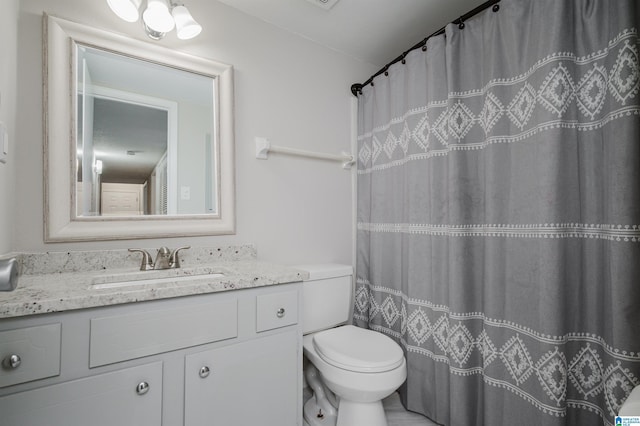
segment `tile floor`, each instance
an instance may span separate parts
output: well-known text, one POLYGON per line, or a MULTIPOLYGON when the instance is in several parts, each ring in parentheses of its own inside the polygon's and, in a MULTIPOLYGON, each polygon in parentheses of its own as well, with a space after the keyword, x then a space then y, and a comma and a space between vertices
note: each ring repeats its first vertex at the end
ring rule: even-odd
MULTIPOLYGON (((394 393, 383 401, 383 403, 387 417, 388 422, 388 426, 439 426, 420 414, 407 411, 402 405, 398 394, 394 393)), ((311 397, 311 393, 309 389, 305 389, 303 400, 305 402, 311 397)), ((306 421, 304 426, 307 426, 306 421)))
POLYGON ((438 425, 422 415, 405 410, 405 409, 401 403, 398 393, 394 393, 383 401, 384 408, 387 415, 388 426, 436 426, 438 425))

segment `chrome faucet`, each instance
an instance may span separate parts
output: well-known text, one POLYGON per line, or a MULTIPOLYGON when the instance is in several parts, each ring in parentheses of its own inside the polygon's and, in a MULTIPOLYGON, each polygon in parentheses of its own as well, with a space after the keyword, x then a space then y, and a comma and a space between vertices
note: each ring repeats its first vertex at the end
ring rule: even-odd
POLYGON ((170 269, 171 267, 169 260, 171 255, 171 252, 165 245, 158 250, 154 264, 154 269, 158 270, 159 269, 170 269))
POLYGON ((170 254, 169 259, 169 267, 172 268, 176 268, 176 269, 181 267, 181 263, 178 255, 179 251, 186 249, 190 249, 192 247, 188 246, 185 246, 177 248, 170 254))
POLYGON ((158 250, 155 261, 153 261, 151 256, 145 249, 129 249, 130 252, 138 252, 142 253, 142 261, 140 269, 142 271, 169 269, 176 269, 181 267, 178 252, 184 249, 190 249, 190 246, 186 246, 175 249, 172 253, 169 248, 163 246, 158 250))
POLYGON ((154 265, 151 256, 146 250, 142 249, 135 249, 131 248, 127 250, 130 252, 138 252, 142 253, 142 261, 140 269, 142 271, 154 270, 154 265))
POLYGON ((192 247, 188 246, 184 246, 176 249, 171 253, 169 260, 169 264, 170 264, 172 268, 180 268, 181 266, 180 259, 178 255, 179 251, 185 249, 189 249, 192 247))

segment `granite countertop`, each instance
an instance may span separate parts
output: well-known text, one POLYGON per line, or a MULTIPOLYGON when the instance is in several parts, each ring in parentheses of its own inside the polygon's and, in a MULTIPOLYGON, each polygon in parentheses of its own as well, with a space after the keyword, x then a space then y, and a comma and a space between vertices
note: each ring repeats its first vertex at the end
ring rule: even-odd
MULTIPOLYGON (((185 274, 173 281, 171 277, 164 278, 162 283, 142 284, 102 288, 93 284, 108 283, 120 274, 126 276, 146 274, 146 272, 137 273, 139 266, 134 260, 139 257, 122 251, 69 253, 47 253, 36 255, 24 255, 18 258, 23 272, 18 281, 18 287, 13 292, 0 292, 0 318, 7 318, 154 300, 273 285, 301 281, 309 277, 307 272, 255 260, 255 249, 244 247, 240 250, 236 247, 222 249, 198 249, 181 259, 185 274), (222 276, 194 275, 192 279, 184 280, 184 276, 194 267, 201 271, 223 274, 222 276)), ((149 278, 154 278, 158 271, 149 271, 149 278)), ((166 270, 168 275, 177 275, 170 272, 175 270, 166 270)))

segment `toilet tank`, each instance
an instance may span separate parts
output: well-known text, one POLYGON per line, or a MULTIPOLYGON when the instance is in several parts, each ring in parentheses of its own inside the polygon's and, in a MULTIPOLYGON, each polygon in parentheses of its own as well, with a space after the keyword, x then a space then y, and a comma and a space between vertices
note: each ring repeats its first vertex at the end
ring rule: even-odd
POLYGON ((303 302, 302 306, 303 320, 302 325, 304 334, 331 328, 348 322, 352 301, 352 281, 353 269, 351 265, 331 264, 319 264, 315 265, 299 265, 294 268, 309 272, 310 278, 303 282, 303 302))

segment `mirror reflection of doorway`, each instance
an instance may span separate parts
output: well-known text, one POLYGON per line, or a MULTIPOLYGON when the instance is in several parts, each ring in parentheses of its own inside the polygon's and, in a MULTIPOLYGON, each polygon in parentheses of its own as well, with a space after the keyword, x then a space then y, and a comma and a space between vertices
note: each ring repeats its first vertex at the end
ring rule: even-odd
POLYGON ((129 94, 122 94, 110 89, 93 86, 91 96, 85 96, 78 101, 79 109, 84 105, 79 114, 84 119, 80 121, 89 131, 84 131, 79 143, 78 175, 78 193, 77 197, 78 215, 132 216, 139 215, 163 215, 175 213, 175 202, 176 194, 171 194, 169 183, 176 180, 177 143, 170 130, 176 117, 175 105, 163 100, 155 102, 147 97, 136 99, 129 94), (84 194, 90 194, 91 200, 84 198, 84 194), (91 123, 87 123, 86 117, 91 117, 91 123), (86 110, 89 103, 91 111, 86 110))
POLYGON ((95 156, 103 162, 101 178, 101 215, 146 215, 167 214, 167 203, 160 204, 149 200, 157 199, 157 193, 166 193, 168 168, 167 163, 168 139, 168 114, 167 110, 109 99, 96 97, 94 104, 93 145, 95 156), (163 179, 155 179, 159 174, 163 179), (143 186, 149 190, 143 192, 143 186))
POLYGON ((144 202, 145 196, 144 191, 145 185, 139 184, 101 183, 101 216, 132 216, 144 214, 144 202))
POLYGON ((77 143, 75 209, 76 217, 102 216, 173 215, 215 214, 218 210, 217 149, 213 124, 214 115, 215 80, 210 77, 158 65, 80 45, 77 50, 77 143), (131 205, 126 208, 114 200, 109 206, 104 205, 102 184, 143 185, 138 208, 131 205))

